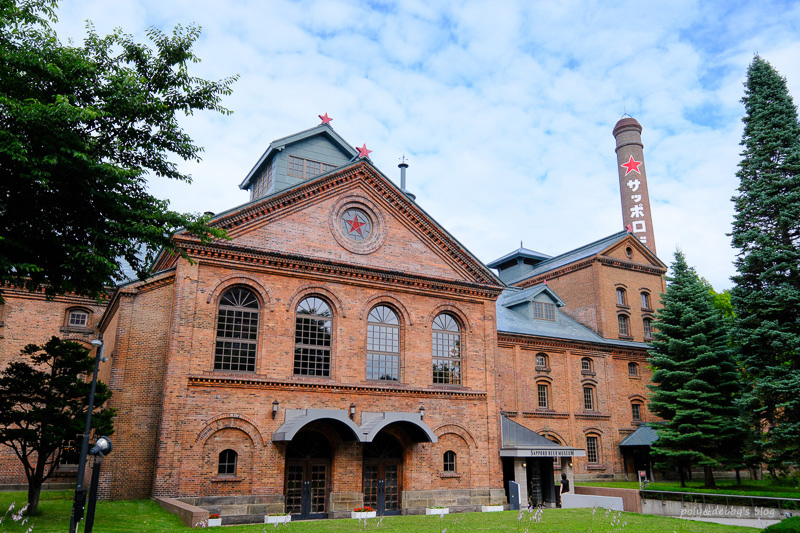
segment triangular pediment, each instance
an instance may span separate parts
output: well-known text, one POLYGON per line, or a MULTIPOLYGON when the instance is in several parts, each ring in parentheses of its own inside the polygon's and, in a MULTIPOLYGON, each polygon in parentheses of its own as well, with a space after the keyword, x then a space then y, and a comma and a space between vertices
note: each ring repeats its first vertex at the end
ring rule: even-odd
POLYGON ((404 275, 502 287, 502 282, 487 268, 367 160, 360 160, 330 173, 219 215, 212 221, 212 225, 226 230, 230 240, 219 242, 214 246, 299 257, 359 269, 373 269, 396 272, 404 275))
POLYGON ((605 257, 625 262, 657 268, 667 269, 665 264, 633 235, 629 234, 623 238, 599 253, 599 255, 605 257))

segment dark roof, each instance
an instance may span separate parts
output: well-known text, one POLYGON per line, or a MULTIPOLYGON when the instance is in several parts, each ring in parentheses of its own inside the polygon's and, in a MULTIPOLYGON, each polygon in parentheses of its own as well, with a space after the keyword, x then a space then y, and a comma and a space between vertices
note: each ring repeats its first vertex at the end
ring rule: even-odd
POLYGON ((551 294, 556 294, 543 283, 524 289, 510 287, 503 291, 497 301, 497 332, 537 336, 586 342, 604 345, 623 346, 644 349, 649 348, 646 343, 603 338, 589 328, 579 323, 556 308, 555 313, 556 321, 534 319, 507 307, 509 302, 519 302, 520 293, 525 293, 526 291, 547 289, 551 294))
POLYGON ((626 437, 620 442, 620 446, 651 446, 658 438, 658 433, 654 428, 646 424, 642 424, 631 434, 626 437))
POLYGON ((550 259, 552 256, 521 247, 519 249, 511 252, 487 264, 488 267, 493 268, 498 268, 503 263, 513 258, 520 257, 532 259, 539 261, 550 259))
POLYGON ((542 293, 547 293, 555 303, 557 306, 561 307, 565 306, 565 302, 551 289, 545 284, 545 283, 541 283, 518 291, 512 294, 508 294, 503 303, 504 306, 509 308, 518 304, 532 301, 537 296, 542 293))
POLYGON ((559 255, 553 257, 538 264, 530 271, 516 279, 511 280, 507 283, 511 284, 532 277, 593 256, 625 238, 629 234, 626 229, 619 232, 559 255))
POLYGON ((561 447, 558 443, 551 441, 522 425, 515 422, 505 416, 501 416, 501 430, 502 442, 501 444, 503 448, 514 447, 539 447, 543 446, 552 447, 561 447))

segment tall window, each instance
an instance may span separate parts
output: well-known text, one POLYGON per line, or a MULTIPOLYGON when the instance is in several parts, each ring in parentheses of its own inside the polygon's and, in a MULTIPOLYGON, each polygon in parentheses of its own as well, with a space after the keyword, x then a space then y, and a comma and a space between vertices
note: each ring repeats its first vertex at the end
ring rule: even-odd
POLYGON ((584 409, 588 411, 594 411, 595 404, 594 391, 594 387, 586 386, 588 387, 583 387, 584 409))
POLYGON ((618 315, 618 319, 619 335, 624 336, 630 336, 629 320, 626 315, 618 315))
POLYGON ((642 309, 651 309, 650 299, 650 295, 646 292, 642 292, 641 295, 641 305, 642 309))
POLYGON ((649 318, 644 318, 643 320, 643 324, 644 334, 645 338, 652 338, 652 320, 649 318))
POLYGON ((539 302, 533 302, 533 317, 536 319, 540 319, 554 321, 555 319, 555 305, 547 303, 539 302))
POLYGON ((631 404, 632 412, 632 417, 633 421, 641 421, 641 404, 635 402, 631 404))
POLYGON ((443 313, 438 315, 433 322, 433 337, 432 341, 433 349, 433 383, 456 384, 461 384, 461 335, 459 325, 451 315, 443 313))
POLYGON ((593 372, 593 361, 589 358, 585 358, 581 359, 581 371, 585 373, 589 373, 593 372))
POLYGON ((589 464, 598 464, 599 460, 599 440, 597 436, 587 436, 586 439, 587 459, 589 464))
POLYGON ((367 379, 382 380, 399 380, 399 360, 400 330, 398 317, 392 309, 386 306, 377 306, 369 313, 367 331, 367 379))
POLYGON ((294 375, 301 375, 329 377, 330 373, 332 334, 332 314, 329 305, 319 297, 309 297, 300 302, 297 308, 296 319, 294 367, 294 375))
POLYGON ((456 453, 453 451, 446 451, 443 456, 443 472, 449 472, 456 473, 456 453))
POLYGON ((625 289, 621 288, 616 288, 617 305, 624 306, 628 305, 627 304, 626 292, 625 289))
POLYGON ((84 328, 88 327, 89 321, 89 315, 86 311, 80 310, 70 310, 68 317, 67 325, 71 327, 79 327, 84 328))
POLYGON ((638 375, 638 364, 632 362, 628 364, 628 366, 629 376, 633 377, 637 377, 638 375))
POLYGON ((218 475, 225 476, 236 476, 236 470, 238 455, 236 451, 230 449, 226 449, 219 454, 218 475))
POLYGON ((222 296, 218 310, 217 329, 215 352, 214 369, 251 372, 255 371, 255 365, 259 316, 259 304, 254 294, 245 288, 238 287, 229 290, 222 296))
POLYGON ((548 357, 545 353, 540 353, 536 355, 536 367, 541 368, 547 368, 548 366, 548 357))
POLYGON ((544 383, 538 383, 537 386, 538 400, 538 404, 539 408, 543 409, 547 409, 549 406, 549 396, 548 385, 544 383))

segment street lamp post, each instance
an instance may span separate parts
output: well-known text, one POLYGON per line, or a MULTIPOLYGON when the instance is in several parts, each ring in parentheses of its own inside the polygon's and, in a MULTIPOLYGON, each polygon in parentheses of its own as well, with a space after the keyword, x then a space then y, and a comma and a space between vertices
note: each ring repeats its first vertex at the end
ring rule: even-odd
POLYGON ((89 401, 84 434, 83 436, 76 483, 75 493, 71 515, 69 533, 76 533, 78 524, 83 518, 86 499, 86 490, 83 486, 91 427, 91 422, 99 368, 100 362, 108 360, 103 356, 103 343, 101 334, 99 339, 90 341, 97 349, 93 377, 91 384, 89 401))
POLYGON ((99 477, 101 464, 103 456, 109 454, 113 448, 111 441, 106 436, 102 436, 97 439, 94 447, 88 452, 95 457, 92 471, 92 479, 89 493, 88 506, 86 513, 86 521, 84 531, 86 533, 92 533, 95 514, 95 510, 97 498, 97 492, 99 484, 99 477))

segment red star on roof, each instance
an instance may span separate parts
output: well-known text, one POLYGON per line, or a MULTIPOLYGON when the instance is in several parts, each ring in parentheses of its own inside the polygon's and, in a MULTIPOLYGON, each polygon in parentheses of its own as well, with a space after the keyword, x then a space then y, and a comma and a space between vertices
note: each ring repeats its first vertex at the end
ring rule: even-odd
POLYGON ((624 163, 619 166, 626 168, 626 177, 630 172, 634 171, 640 174, 639 166, 644 162, 634 160, 633 156, 631 155, 628 162, 624 163))
POLYGON ((333 119, 328 116, 326 111, 326 113, 323 115, 318 115, 322 122, 320 123, 325 124, 329 124, 333 119))
POLYGON ((349 232, 357 231, 359 235, 363 236, 361 229, 362 225, 363 227, 367 223, 359 221, 357 214, 353 214, 353 220, 344 220, 350 224, 349 232))
POLYGON ((369 153, 373 152, 371 151, 373 150, 368 150, 365 144, 363 144, 362 147, 357 147, 357 149, 359 153, 359 157, 368 157, 369 153))

